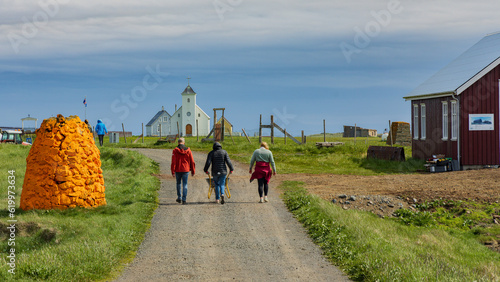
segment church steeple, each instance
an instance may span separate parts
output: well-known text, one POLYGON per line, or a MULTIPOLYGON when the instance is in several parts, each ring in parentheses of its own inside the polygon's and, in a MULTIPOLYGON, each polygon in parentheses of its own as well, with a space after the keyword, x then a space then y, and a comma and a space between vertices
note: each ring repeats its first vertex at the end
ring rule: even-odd
POLYGON ((196 106, 196 94, 189 84, 190 77, 188 77, 188 85, 182 93, 182 108, 181 121, 182 127, 186 136, 191 136, 196 130, 197 109, 196 106))
POLYGON ((188 85, 185 89, 181 94, 181 95, 190 94, 196 94, 193 89, 192 89, 190 85, 188 85))

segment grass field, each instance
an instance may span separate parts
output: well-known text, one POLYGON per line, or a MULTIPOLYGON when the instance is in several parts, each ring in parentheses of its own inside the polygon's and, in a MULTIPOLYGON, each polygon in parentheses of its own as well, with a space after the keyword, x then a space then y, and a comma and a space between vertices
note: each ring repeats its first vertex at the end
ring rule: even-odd
MULTIPOLYGON (((323 142, 323 136, 307 137, 307 144, 298 145, 288 138, 286 146, 283 137, 275 138, 275 145, 271 144, 271 140, 268 136, 263 138, 269 145, 275 159, 278 173, 284 174, 289 173, 321 173, 367 175, 402 173, 411 173, 423 169, 424 161, 411 159, 411 146, 404 147, 407 162, 395 162, 371 159, 366 158, 367 150, 370 145, 379 146, 388 146, 377 137, 363 138, 347 138, 327 136, 327 142, 343 142, 344 145, 328 148, 319 148, 315 147, 316 142, 323 142)), ((231 158, 244 163, 249 163, 254 150, 259 148, 258 137, 250 137, 250 144, 245 137, 235 137, 231 138, 226 136, 223 147, 229 154, 231 158)), ((105 147, 131 147, 154 148, 174 148, 178 143, 155 145, 158 137, 146 137, 143 144, 140 138, 136 144, 131 143, 138 138, 128 138, 126 145, 122 137, 119 143, 110 144, 105 137, 105 147)), ((212 143, 197 141, 197 137, 188 137, 185 144, 193 150, 209 152, 212 148, 212 143)))
POLYGON ((285 191, 283 195, 285 203, 298 220, 304 224, 313 240, 323 249, 325 255, 335 264, 340 266, 353 279, 357 281, 500 281, 500 253, 491 251, 477 241, 471 232, 454 229, 443 230, 437 227, 419 227, 403 225, 393 220, 385 220, 367 212, 352 210, 346 211, 339 207, 308 193, 300 182, 284 182, 281 187, 285 191))
POLYGON ((137 248, 142 241, 157 204, 158 179, 150 174, 158 172, 158 166, 146 157, 134 152, 110 148, 101 148, 101 158, 105 181, 107 205, 92 209, 79 208, 64 210, 45 210, 23 211, 18 208, 26 165, 25 160, 30 147, 2 144, 0 148, 0 159, 7 160, 0 163, 0 201, 0 222, 2 226, 0 236, 0 249, 3 254, 10 253, 11 248, 15 249, 15 276, 7 271, 11 268, 5 263, 0 263, 0 281, 19 280, 80 281, 93 281, 111 277, 116 274, 123 264, 133 258, 137 248), (9 213, 7 209, 7 187, 8 171, 15 171, 16 208, 14 215, 16 220, 15 245, 9 246, 9 234, 5 232, 9 213))

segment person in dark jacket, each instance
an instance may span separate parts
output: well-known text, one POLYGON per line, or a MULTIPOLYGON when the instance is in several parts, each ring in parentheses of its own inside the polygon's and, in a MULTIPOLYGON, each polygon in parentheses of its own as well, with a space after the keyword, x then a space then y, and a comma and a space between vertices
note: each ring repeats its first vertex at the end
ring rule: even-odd
POLYGON ((99 119, 95 128, 95 130, 99 138, 99 139, 100 146, 103 146, 103 141, 104 135, 108 133, 108 132, 104 123, 99 119))
POLYGON ((186 204, 188 176, 190 171, 192 176, 196 175, 195 174, 195 164, 191 150, 185 146, 185 142, 184 138, 178 138, 178 146, 172 151, 171 170, 172 176, 176 177, 177 199, 176 201, 179 203, 186 204), (182 194, 181 191, 181 181, 182 183, 182 194))
POLYGON ((230 160, 228 153, 224 150, 222 148, 221 144, 216 141, 213 145, 213 150, 208 154, 204 169, 205 173, 209 174, 208 170, 211 164, 212 175, 215 185, 216 203, 219 203, 224 204, 225 185, 227 172, 227 166, 229 166, 230 174, 235 170, 230 160))

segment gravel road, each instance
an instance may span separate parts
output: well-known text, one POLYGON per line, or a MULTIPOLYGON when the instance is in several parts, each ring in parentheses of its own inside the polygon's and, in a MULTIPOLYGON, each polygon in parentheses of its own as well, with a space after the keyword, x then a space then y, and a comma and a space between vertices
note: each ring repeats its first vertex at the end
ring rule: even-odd
POLYGON ((161 189, 159 193, 159 205, 152 220, 151 226, 132 263, 126 267, 121 276, 115 281, 164 281, 181 280, 214 281, 280 281, 284 280, 299 281, 349 281, 345 275, 322 256, 321 251, 311 240, 302 226, 291 215, 279 197, 276 179, 271 180, 269 197, 270 203, 258 203, 257 183, 249 183, 248 165, 234 162, 235 172, 231 177, 229 186, 232 197, 223 205, 215 203, 215 195, 209 200, 207 196, 208 186, 202 171, 207 154, 194 152, 194 157, 198 170, 194 178, 189 175, 187 205, 181 205, 175 202, 176 197, 175 180, 170 173, 171 150, 139 149, 138 151, 154 160, 160 164, 161 189))

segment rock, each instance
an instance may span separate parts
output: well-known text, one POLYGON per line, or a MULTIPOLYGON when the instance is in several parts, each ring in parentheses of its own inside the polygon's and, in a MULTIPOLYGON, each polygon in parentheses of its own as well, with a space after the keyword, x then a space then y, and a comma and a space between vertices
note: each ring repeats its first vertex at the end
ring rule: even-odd
POLYGON ((392 204, 388 204, 388 207, 392 208, 396 207, 392 204))
POLYGON ((351 204, 350 201, 345 201, 344 203, 348 205, 351 204))
POLYGON ((345 206, 343 206, 341 207, 345 210, 349 209, 345 206))
POLYGON ((367 203, 368 205, 372 205, 375 204, 371 201, 368 201, 367 203))
POLYGON ((350 196, 349 199, 351 201, 356 201, 356 196, 350 196))
POLYGON ((343 199, 347 198, 347 195, 343 194, 342 194, 338 196, 338 198, 343 199))
POLYGON ((333 204, 337 203, 337 200, 336 199, 332 199, 331 201, 333 204))
POLYGON ((93 137, 86 124, 76 116, 65 117, 59 115, 55 118, 45 119, 36 132, 36 138, 26 159, 27 164, 20 203, 20 208, 24 210, 39 209, 63 209, 75 207, 95 207, 106 204, 104 181, 101 167, 100 152, 96 146, 93 137))
POLYGON ((418 200, 415 198, 411 199, 413 200, 413 203, 418 203, 418 200))

